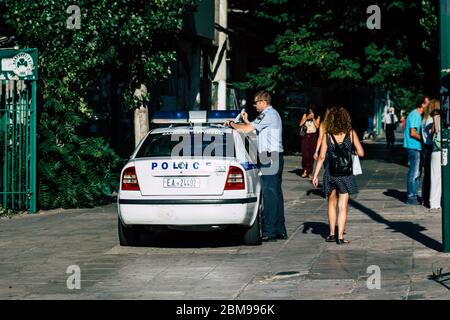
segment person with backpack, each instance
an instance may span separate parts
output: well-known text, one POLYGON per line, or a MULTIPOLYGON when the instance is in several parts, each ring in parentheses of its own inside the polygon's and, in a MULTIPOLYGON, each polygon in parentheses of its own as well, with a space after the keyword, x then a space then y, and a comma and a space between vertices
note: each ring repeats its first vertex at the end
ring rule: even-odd
POLYGON ((364 151, 356 132, 352 129, 350 116, 344 107, 337 107, 330 110, 326 124, 326 135, 324 135, 321 146, 321 150, 312 181, 313 187, 317 189, 318 183, 318 176, 326 158, 328 159, 328 164, 325 168, 323 179, 323 190, 327 197, 328 203, 328 215, 330 232, 325 241, 332 242, 336 241, 339 244, 349 244, 348 240, 344 239, 344 234, 347 218, 349 195, 358 192, 355 176, 353 175, 352 168, 353 163, 352 158, 354 152, 360 157, 364 157, 364 151), (338 226, 338 234, 337 239, 335 234, 336 222, 338 226), (338 207, 339 215, 336 214, 336 206, 338 207))
POLYGON ((440 116, 440 104, 439 100, 433 100, 429 103, 432 105, 433 114, 432 112, 433 120, 432 132, 433 136, 433 144, 431 156, 430 185, 429 201, 430 207, 430 212, 439 211, 441 208, 441 197, 442 193, 441 182, 441 139, 440 116))

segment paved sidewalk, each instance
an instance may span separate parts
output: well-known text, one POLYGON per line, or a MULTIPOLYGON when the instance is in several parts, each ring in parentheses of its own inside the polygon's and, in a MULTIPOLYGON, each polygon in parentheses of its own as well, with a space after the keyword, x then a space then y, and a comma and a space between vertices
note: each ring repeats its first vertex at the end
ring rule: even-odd
POLYGON ((300 157, 287 156, 283 185, 286 204, 286 216, 289 239, 285 241, 270 242, 256 247, 241 246, 225 233, 197 233, 171 232, 163 234, 156 240, 146 239, 141 247, 127 248, 118 246, 116 226, 117 220, 115 204, 92 209, 56 210, 37 215, 16 217, 12 219, 0 219, 0 299, 238 299, 450 299, 450 281, 440 283, 429 278, 433 269, 443 268, 443 272, 450 272, 450 254, 439 252, 441 239, 441 213, 429 213, 425 208, 407 206, 401 200, 404 192, 407 168, 403 163, 402 151, 398 145, 395 150, 386 150, 382 144, 373 143, 367 146, 368 158, 362 161, 364 174, 357 177, 360 193, 351 198, 347 234, 350 244, 341 246, 323 241, 327 232, 326 201, 319 192, 312 190, 310 182, 298 176, 300 157), (66 285, 67 277, 66 270, 69 265, 78 265, 81 270, 81 290, 69 290, 66 285), (371 275, 367 269, 372 265, 379 266, 381 274, 381 289, 368 289, 367 281, 371 275))

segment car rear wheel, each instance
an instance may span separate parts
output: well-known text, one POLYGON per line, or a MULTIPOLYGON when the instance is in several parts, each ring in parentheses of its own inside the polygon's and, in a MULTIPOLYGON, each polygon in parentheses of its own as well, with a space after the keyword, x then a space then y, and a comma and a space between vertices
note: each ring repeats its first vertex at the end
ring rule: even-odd
POLYGON ((118 231, 119 241, 121 246, 136 246, 139 242, 140 234, 139 230, 135 227, 128 227, 124 225, 123 224, 119 217, 118 220, 118 231))
POLYGON ((250 228, 246 230, 243 239, 243 243, 246 245, 252 246, 257 245, 261 245, 262 241, 262 227, 261 223, 262 205, 262 197, 260 197, 257 216, 253 224, 250 228))

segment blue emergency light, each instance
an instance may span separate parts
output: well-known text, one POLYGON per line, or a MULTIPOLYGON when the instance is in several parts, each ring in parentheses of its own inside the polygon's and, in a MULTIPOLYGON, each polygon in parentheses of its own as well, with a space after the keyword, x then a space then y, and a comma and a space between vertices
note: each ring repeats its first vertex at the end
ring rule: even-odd
POLYGON ((212 111, 208 112, 207 122, 210 123, 222 123, 226 121, 227 120, 233 120, 239 115, 240 111, 238 110, 216 110, 212 111))
POLYGON ((151 122, 157 124, 162 124, 181 123, 188 123, 188 112, 186 111, 155 111, 153 114, 151 122))

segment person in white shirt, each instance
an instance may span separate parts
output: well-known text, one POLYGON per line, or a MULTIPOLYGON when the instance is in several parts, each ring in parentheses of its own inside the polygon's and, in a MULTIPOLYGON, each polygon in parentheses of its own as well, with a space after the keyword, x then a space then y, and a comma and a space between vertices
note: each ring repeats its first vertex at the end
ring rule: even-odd
POLYGON ((432 113, 431 112, 432 120, 432 126, 431 133, 433 137, 432 140, 432 147, 430 173, 430 186, 429 199, 430 211, 439 211, 441 208, 442 185, 441 184, 441 159, 440 130, 441 132, 440 123, 440 100, 433 100, 430 102, 432 113))
POLYGON ((398 122, 398 119, 395 113, 395 109, 393 108, 389 108, 387 113, 384 114, 383 118, 384 128, 386 136, 387 148, 392 147, 395 143, 395 132, 396 126, 398 122))

